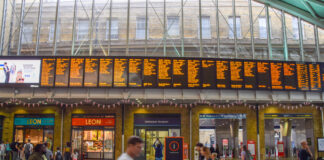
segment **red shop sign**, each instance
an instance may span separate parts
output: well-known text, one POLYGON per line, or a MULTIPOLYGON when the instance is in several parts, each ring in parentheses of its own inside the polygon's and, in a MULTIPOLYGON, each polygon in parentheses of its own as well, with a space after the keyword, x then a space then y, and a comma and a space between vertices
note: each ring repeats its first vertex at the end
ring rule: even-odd
POLYGON ((113 118, 72 118, 72 126, 115 126, 115 119, 113 118))

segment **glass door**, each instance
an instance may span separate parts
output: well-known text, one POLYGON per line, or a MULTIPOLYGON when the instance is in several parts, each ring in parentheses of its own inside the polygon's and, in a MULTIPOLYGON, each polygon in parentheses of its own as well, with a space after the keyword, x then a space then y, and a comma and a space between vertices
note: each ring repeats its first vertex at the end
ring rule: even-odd
POLYGON ((103 154, 103 158, 106 159, 114 159, 114 136, 115 138, 114 131, 112 130, 104 130, 104 140, 103 144, 104 144, 103 154))
POLYGON ((14 141, 18 141, 19 143, 23 143, 24 137, 23 133, 23 129, 16 129, 15 132, 15 137, 14 141))
POLYGON ((44 135, 43 136, 44 132, 43 129, 25 129, 25 133, 24 142, 27 143, 28 141, 28 139, 30 139, 32 144, 34 144, 34 146, 37 144, 43 143, 44 137, 43 139, 44 135))
MULTIPOLYGON (((157 139, 159 139, 163 146, 164 147, 164 143, 165 137, 168 137, 169 135, 169 131, 167 130, 146 130, 146 148, 145 150, 146 160, 155 160, 155 150, 153 146, 157 139)), ((162 154, 163 152, 164 154, 164 149, 163 150, 162 154)))
POLYGON ((82 140, 83 132, 82 130, 74 129, 72 131, 72 151, 77 150, 80 155, 81 152, 81 157, 83 160, 84 155, 81 149, 82 140))
POLYGON ((103 130, 84 130, 83 134, 82 150, 85 155, 84 159, 102 159, 103 157, 103 136, 103 130))

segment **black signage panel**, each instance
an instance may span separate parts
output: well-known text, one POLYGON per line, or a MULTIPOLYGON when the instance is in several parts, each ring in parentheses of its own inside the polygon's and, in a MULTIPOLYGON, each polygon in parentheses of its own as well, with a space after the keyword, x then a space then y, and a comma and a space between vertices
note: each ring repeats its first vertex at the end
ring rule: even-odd
POLYGON ((284 88, 284 79, 283 68, 283 64, 280 62, 272 62, 270 63, 271 75, 271 88, 275 90, 283 90, 284 88))
POLYGON ((171 71, 172 63, 172 59, 158 59, 158 87, 171 87, 172 79, 172 69, 171 71))
POLYGON ((184 142, 183 137, 167 137, 166 136, 164 145, 165 151, 165 159, 168 160, 183 160, 183 144, 184 142))
POLYGON ((270 86, 270 69, 269 62, 265 61, 258 61, 257 64, 257 71, 258 87, 260 89, 271 89, 270 86))
POLYGON ((297 78, 298 86, 299 90, 306 91, 308 91, 310 89, 309 84, 309 80, 308 65, 304 63, 298 63, 296 64, 297 78))
POLYGON ((99 87, 112 87, 113 79, 113 59, 111 58, 101 58, 99 64, 99 87))
POLYGON ((55 58, 44 58, 42 59, 41 78, 41 86, 48 87, 52 87, 54 86, 55 72, 55 58))
POLYGON ((145 58, 147 59, 143 59, 143 87, 157 87, 157 81, 158 61, 157 59, 145 58))
POLYGON ((130 58, 129 61, 129 65, 128 63, 129 68, 129 72, 128 79, 129 79, 128 86, 131 87, 142 87, 142 70, 143 64, 142 59, 136 58, 130 58))
POLYGON ((230 66, 229 61, 225 60, 217 60, 216 63, 216 78, 217 88, 224 89, 229 89, 230 87, 230 66))
POLYGON ((69 76, 70 68, 69 70, 70 64, 70 58, 58 58, 56 59, 56 63, 55 80, 55 86, 58 87, 68 87, 69 81, 69 76))
POLYGON ((97 58, 85 58, 85 65, 84 82, 84 86, 87 87, 97 87, 98 81, 98 75, 99 59, 97 58))
POLYGON ((257 89, 257 63, 254 61, 244 61, 244 88, 249 89, 257 89))
POLYGON ((202 87, 205 88, 215 88, 216 86, 216 72, 215 61, 213 60, 202 60, 202 81, 202 87))
POLYGON ((188 85, 188 87, 191 88, 196 88, 202 86, 200 85, 201 81, 201 61, 196 59, 189 59, 187 62, 187 74, 188 72, 187 76, 188 80, 187 79, 188 85))
POLYGON ((83 83, 83 79, 84 63, 84 58, 71 58, 70 65, 70 75, 69 86, 72 87, 82 87, 83 83))
POLYGON ((186 60, 182 59, 173 59, 173 77, 172 75, 173 83, 173 87, 178 88, 183 88, 187 86, 187 77, 186 71, 187 65, 186 60))
POLYGON ((312 91, 321 91, 322 89, 321 81, 320 66, 319 64, 315 64, 309 63, 311 64, 308 64, 309 71, 309 75, 310 89, 312 91))
POLYGON ((230 69, 231 75, 230 73, 231 81, 231 88, 236 89, 242 89, 243 87, 243 81, 244 83, 243 78, 244 76, 243 61, 230 61, 230 69))
POLYGON ((284 82, 285 90, 296 90, 298 86, 297 81, 297 75, 296 68, 296 64, 292 62, 285 62, 284 64, 283 62, 284 76, 284 82))
POLYGON ((128 59, 124 58, 115 58, 114 61, 114 87, 127 87, 127 85, 128 79, 127 81, 128 76, 127 75, 127 71, 128 59))

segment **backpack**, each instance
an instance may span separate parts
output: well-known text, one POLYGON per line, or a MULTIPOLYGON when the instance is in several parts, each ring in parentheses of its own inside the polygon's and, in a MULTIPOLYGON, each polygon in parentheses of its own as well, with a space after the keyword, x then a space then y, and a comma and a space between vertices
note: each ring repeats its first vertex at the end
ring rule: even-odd
POLYGON ((24 148, 24 153, 26 154, 30 154, 31 152, 30 153, 31 148, 31 144, 29 143, 27 143, 24 148))
POLYGON ((56 153, 55 160, 63 160, 63 157, 60 151, 57 151, 56 153))

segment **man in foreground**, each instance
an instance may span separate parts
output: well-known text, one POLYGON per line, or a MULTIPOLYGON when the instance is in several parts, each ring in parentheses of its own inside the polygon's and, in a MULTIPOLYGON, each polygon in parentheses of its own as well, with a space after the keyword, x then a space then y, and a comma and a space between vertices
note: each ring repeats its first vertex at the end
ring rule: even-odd
POLYGON ((34 149, 34 151, 31 155, 28 160, 45 160, 46 158, 44 154, 46 153, 46 148, 44 144, 37 144, 34 149))
POLYGON ((143 145, 143 141, 140 137, 134 136, 133 136, 128 139, 126 152, 121 155, 118 159, 119 160, 134 160, 135 158, 140 156, 142 149, 143 145))
POLYGON ((309 146, 308 146, 306 141, 302 141, 304 142, 301 142, 302 149, 300 150, 298 155, 299 159, 300 160, 309 160, 312 156, 312 152, 310 150, 309 146))

